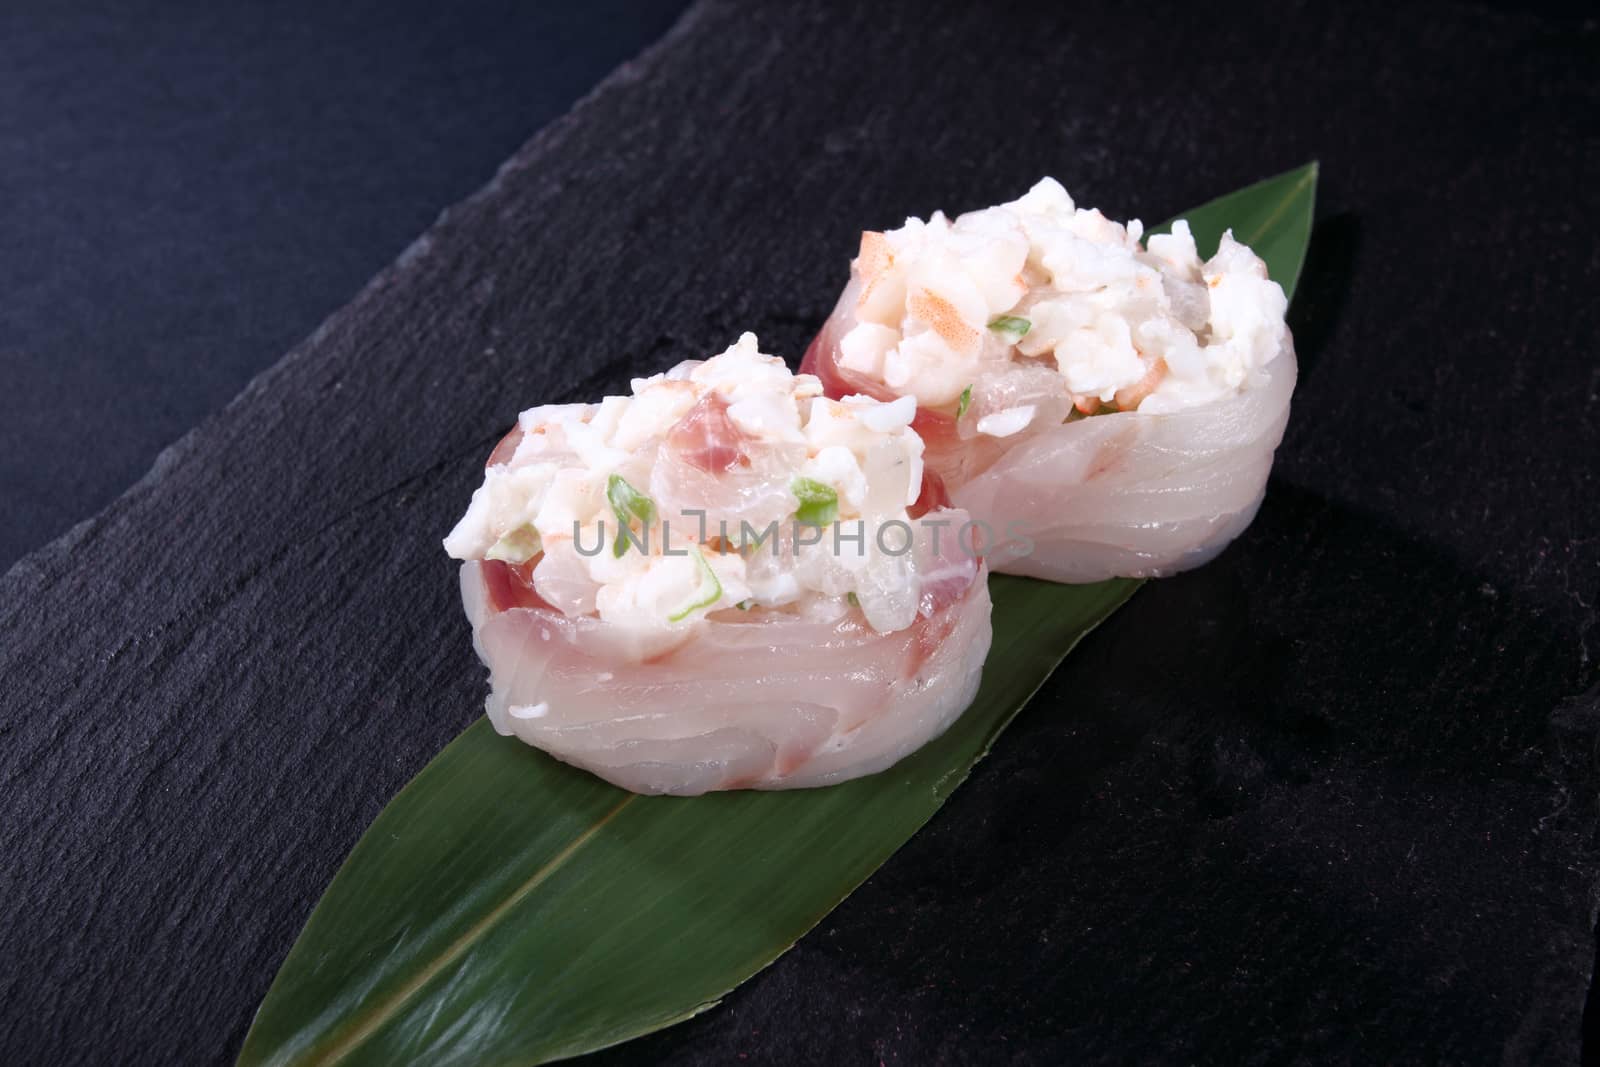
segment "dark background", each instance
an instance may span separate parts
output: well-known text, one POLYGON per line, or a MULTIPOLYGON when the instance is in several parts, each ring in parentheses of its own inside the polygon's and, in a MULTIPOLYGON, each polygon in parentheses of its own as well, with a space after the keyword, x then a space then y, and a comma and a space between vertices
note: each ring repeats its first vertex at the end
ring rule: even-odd
POLYGON ((614 4, 10 5, 0 18, 0 566, 111 502, 196 420, 211 419, 109 512, 0 580, 0 855, 0 1049, 19 1064, 226 1060, 317 894, 380 805, 470 716, 479 685, 437 561, 402 596, 287 546, 366 545, 334 504, 374 484, 405 486, 397 567, 464 502, 475 457, 520 406, 618 388, 633 363, 699 354, 749 324, 776 350, 796 353, 830 306, 857 228, 1008 197, 1048 170, 1085 202, 1150 220, 1316 156, 1324 165, 1318 224, 1293 317, 1303 368, 1294 417, 1258 524, 1213 566, 1148 588, 1076 653, 935 822, 787 957, 705 1017, 602 1056, 615 1062, 1121 1060, 1575 1061, 1594 958, 1597 535, 1594 460, 1600 449, 1595 188, 1600 176, 1600 34, 1593 18, 1547 6, 1426 5, 1136 8, 702 7, 666 49, 626 74, 344 312, 226 411, 222 406, 611 68, 665 31, 678 5, 614 4), (348 660, 375 638, 396 657, 441 648, 410 690, 350 693, 348 660), (402 428, 322 423, 346 383, 402 428), (327 662, 284 635, 307 625, 326 635, 327 662), (340 590, 332 605, 294 588, 296 572, 340 590))
POLYGON ((158 452, 224 403, 352 296, 446 208, 483 185, 507 156, 616 67, 661 35, 686 5, 684 0, 586 0, 582 3, 472 2, 203 3, 138 0, 9 0, 0 6, 0 406, 0 481, 6 504, 0 530, 0 570, 104 506, 146 472, 158 452))

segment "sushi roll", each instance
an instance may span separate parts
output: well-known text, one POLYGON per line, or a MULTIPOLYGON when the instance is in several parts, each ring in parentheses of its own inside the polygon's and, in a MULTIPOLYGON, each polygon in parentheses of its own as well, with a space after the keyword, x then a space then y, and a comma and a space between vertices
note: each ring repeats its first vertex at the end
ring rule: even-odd
POLYGON ((919 406, 913 425, 926 444, 925 462, 946 484, 953 502, 981 522, 988 564, 996 570, 1065 582, 1166 575, 1199 565, 1216 555, 1251 522, 1262 498, 1275 450, 1284 432, 1297 371, 1284 294, 1255 253, 1226 233, 1212 258, 1202 261, 1186 222, 1141 244, 1141 223, 1121 225, 1096 210, 1079 209, 1059 183, 1047 177, 1018 200, 950 219, 939 213, 886 233, 866 232, 836 308, 807 352, 801 370, 819 376, 829 396, 865 395, 888 401, 910 398, 919 406))
POLYGON ((634 792, 694 795, 715 789, 818 787, 882 770, 944 731, 973 699, 991 638, 986 572, 965 513, 949 507, 936 478, 925 472, 913 400, 827 399, 816 377, 794 374, 746 334, 724 353, 633 382, 631 395, 526 410, 490 456, 483 483, 443 545, 460 567, 463 602, 492 687, 485 706, 493 727, 634 792))

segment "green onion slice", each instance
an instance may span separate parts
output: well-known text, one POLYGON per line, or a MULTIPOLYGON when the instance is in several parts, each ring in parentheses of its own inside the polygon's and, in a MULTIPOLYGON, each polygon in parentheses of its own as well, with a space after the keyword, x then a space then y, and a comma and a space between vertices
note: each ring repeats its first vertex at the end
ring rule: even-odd
POLYGON ((1016 316, 1000 316, 991 320, 988 324, 988 328, 997 332, 1013 335, 1015 339, 1019 340, 1031 330, 1031 321, 1025 318, 1016 316))
POLYGON ((838 514, 838 492, 827 484, 806 477, 796 477, 791 484, 791 491, 799 502, 795 515, 798 521, 807 525, 822 527, 834 521, 838 514))
POLYGON ((655 520, 656 506, 650 497, 638 491, 620 475, 611 474, 607 484, 607 499, 619 525, 618 534, 614 547, 614 556, 620 558, 624 553, 629 542, 626 532, 631 526, 630 518, 637 518, 646 529, 655 520))
POLYGON ((687 603, 676 612, 668 616, 670 622, 682 621, 694 612, 714 605, 722 596, 722 587, 716 575, 698 547, 691 547, 689 551, 698 564, 699 580, 687 603))

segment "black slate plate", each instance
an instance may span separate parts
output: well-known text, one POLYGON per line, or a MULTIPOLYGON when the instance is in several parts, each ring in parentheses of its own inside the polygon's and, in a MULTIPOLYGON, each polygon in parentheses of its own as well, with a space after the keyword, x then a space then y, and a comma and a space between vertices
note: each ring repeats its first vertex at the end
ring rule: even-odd
POLYGON ((0 749, 3 1047, 10 1062, 211 1062, 231 1056, 281 957, 339 860, 390 795, 476 713, 482 687, 438 540, 467 498, 483 454, 521 406, 619 390, 630 374, 722 346, 744 327, 795 355, 829 308, 858 230, 932 208, 978 206, 1054 172, 1085 202, 1151 219, 1318 156, 1324 204, 1295 319, 1304 367, 1294 415, 1267 504, 1252 532, 1208 569, 1152 586, 1082 647, 935 822, 793 953, 707 1016, 599 1057, 620 1062, 824 1061, 1429 1060, 1574 1061, 1594 954, 1596 714, 1594 493, 1596 264, 1575 213, 1593 198, 1595 27, 1519 13, 1441 14, 1425 4, 1234 19, 1211 4, 1178 16, 1112 8, 1080 21, 1056 7, 761 9, 706 2, 657 48, 540 136, 302 345, 173 449, 122 500, 0 578, 0 689, 8 699, 0 749))

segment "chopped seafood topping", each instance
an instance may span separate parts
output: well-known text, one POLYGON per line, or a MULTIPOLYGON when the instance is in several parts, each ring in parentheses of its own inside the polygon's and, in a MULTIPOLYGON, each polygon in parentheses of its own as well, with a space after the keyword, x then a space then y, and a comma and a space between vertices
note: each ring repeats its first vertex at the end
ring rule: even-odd
POLYGON ((529 408, 495 454, 468 510, 443 543, 449 555, 462 560, 494 560, 531 567, 531 586, 541 600, 569 617, 590 616, 638 628, 686 632, 712 613, 775 609, 819 620, 859 609, 873 628, 886 633, 911 625, 924 605, 924 574, 951 551, 957 531, 945 530, 943 546, 905 545, 923 539, 923 527, 911 514, 923 491, 923 441, 911 428, 917 401, 909 397, 886 403, 860 395, 828 400, 815 376, 793 374, 780 359, 760 353, 755 336, 747 333, 720 355, 632 382, 631 396, 610 396, 598 403, 529 408))
POLYGON ((1202 262, 1185 221, 1141 246, 1142 223, 1119 224, 1093 209, 1079 209, 1059 182, 1046 177, 1018 200, 950 218, 936 211, 926 222, 912 217, 898 231, 864 233, 854 267, 856 300, 853 326, 839 339, 838 364, 922 405, 956 415, 968 433, 1005 437, 1067 418, 1113 411, 1172 412, 1205 404, 1260 384, 1262 370, 1284 347, 1286 298, 1255 253, 1226 233, 1215 256, 1202 262))

